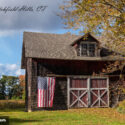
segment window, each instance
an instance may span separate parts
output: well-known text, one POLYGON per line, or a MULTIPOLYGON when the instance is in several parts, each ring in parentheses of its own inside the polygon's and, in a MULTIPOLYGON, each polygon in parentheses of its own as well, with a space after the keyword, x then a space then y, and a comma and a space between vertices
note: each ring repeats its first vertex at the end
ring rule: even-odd
POLYGON ((80 51, 79 49, 80 53, 79 51, 81 57, 82 56, 88 56, 92 57, 96 56, 96 50, 95 52, 96 46, 96 44, 94 43, 81 43, 80 46, 80 51))
POLYGON ((95 56, 95 44, 89 44, 89 56, 95 56))
POLYGON ((86 55, 87 57, 87 44, 81 44, 81 55, 86 55))

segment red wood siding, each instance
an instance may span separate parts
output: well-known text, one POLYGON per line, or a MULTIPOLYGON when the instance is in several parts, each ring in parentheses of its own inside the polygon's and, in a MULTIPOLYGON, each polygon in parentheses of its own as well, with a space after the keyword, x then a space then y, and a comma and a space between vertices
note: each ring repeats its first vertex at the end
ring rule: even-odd
POLYGON ((87 88, 87 79, 71 79, 70 86, 70 88, 87 88))
POLYGON ((91 80, 90 84, 91 88, 107 88, 107 83, 106 79, 91 79, 91 80))

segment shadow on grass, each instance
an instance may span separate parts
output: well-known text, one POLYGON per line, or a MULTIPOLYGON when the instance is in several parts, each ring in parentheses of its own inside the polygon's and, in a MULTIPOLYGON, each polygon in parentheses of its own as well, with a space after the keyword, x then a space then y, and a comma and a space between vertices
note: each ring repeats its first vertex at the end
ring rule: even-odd
MULTIPOLYGON (((38 124, 41 125, 42 122, 43 124, 48 121, 47 120, 32 120, 32 119, 31 120, 30 119, 18 119, 18 118, 12 118, 9 120, 10 125, 12 124, 12 125, 25 124, 25 123, 28 123, 30 125, 30 124, 35 124, 35 125, 38 124), (35 123, 37 123, 35 124, 35 123)), ((67 125, 67 124, 72 125, 73 124, 73 125, 101 125, 101 124, 98 124, 98 123, 96 124, 96 123, 82 123, 82 122, 77 121, 76 122, 75 121, 73 122, 73 121, 67 121, 67 123, 64 123, 64 125, 67 125)), ((55 124, 57 125, 58 124, 58 125, 60 124, 59 121, 52 122, 52 121, 50 123, 52 125, 52 124, 54 125, 55 124), (58 123, 57 122, 58 122, 58 123)), ((62 123, 62 121, 60 121, 62 123)), ((103 124, 103 125, 105 125, 103 124)), ((51 120, 51 119, 50 119, 51 120)))
POLYGON ((5 109, 0 109, 0 112, 25 112, 25 108, 20 108, 16 109, 18 108, 13 109, 7 108, 3 108, 5 109))
POLYGON ((16 125, 19 123, 22 124, 20 123, 25 123, 29 122, 27 123, 34 122, 43 122, 43 120, 38 120, 26 119, 13 118, 12 117, 9 121, 10 125, 11 125, 11 123, 15 124, 16 125))

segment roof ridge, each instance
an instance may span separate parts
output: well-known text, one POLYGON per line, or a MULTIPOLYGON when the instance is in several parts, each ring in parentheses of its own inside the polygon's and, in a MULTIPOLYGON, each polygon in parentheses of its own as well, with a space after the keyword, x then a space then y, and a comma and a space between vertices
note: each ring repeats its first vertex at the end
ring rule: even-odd
POLYGON ((24 34, 27 33, 40 34, 44 34, 57 35, 63 35, 76 36, 82 36, 80 35, 72 34, 66 33, 68 32, 61 34, 55 33, 51 33, 39 32, 35 32, 25 31, 23 32, 24 34))

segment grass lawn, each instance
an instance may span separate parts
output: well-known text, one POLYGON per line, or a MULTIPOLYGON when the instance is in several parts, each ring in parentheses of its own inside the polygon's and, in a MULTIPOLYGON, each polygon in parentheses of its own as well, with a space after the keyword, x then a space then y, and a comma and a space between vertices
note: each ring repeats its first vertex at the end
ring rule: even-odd
POLYGON ((115 109, 107 108, 91 108, 75 109, 56 111, 41 111, 29 112, 31 113, 24 112, 24 110, 25 109, 21 108, 13 109, 0 109, 0 116, 9 116, 10 120, 10 125, 125 125, 125 114, 122 114, 118 113, 115 109))

